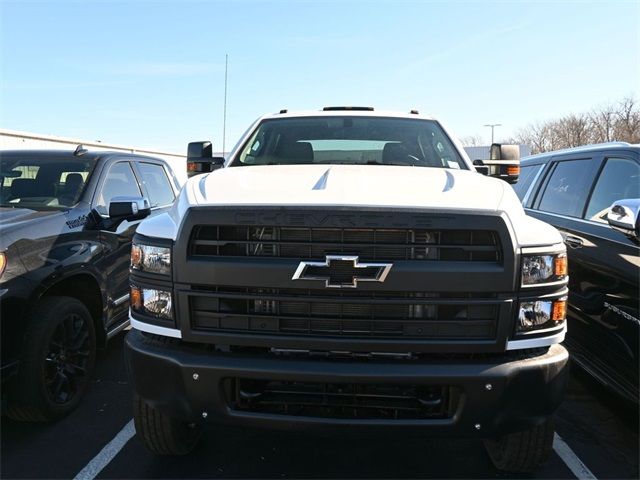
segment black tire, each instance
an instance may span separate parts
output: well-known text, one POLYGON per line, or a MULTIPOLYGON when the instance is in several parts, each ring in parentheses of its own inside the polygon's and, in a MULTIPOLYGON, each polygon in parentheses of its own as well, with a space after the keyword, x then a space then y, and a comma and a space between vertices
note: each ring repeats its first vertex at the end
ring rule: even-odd
POLYGON ((134 421, 137 435, 148 450, 156 455, 171 456, 185 455, 189 453, 196 447, 201 435, 201 428, 197 425, 179 420, 168 416, 144 402, 138 395, 134 395, 134 421))
POLYGON ((26 332, 19 363, 18 373, 8 392, 7 416, 15 420, 32 422, 53 420, 66 415, 76 408, 89 386, 95 364, 96 350, 95 329, 93 319, 84 304, 75 298, 59 296, 50 296, 38 302, 28 315, 26 332))
POLYGON ((495 467, 500 470, 515 473, 530 473, 548 460, 552 450, 554 435, 554 424, 550 417, 543 423, 528 430, 506 435, 496 440, 485 440, 485 447, 495 467))

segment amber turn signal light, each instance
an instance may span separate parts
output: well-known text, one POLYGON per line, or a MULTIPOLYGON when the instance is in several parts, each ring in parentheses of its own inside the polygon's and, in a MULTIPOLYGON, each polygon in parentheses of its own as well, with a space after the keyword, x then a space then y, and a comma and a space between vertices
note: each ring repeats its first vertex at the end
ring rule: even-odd
POLYGON ((131 286, 130 295, 130 305, 133 310, 141 310, 143 305, 142 294, 142 290, 136 287, 131 286))
POLYGON ((566 317, 567 307, 567 303, 566 299, 561 299, 553 302, 552 316, 552 320, 557 322, 564 321, 566 317))
POLYGON ((518 166, 508 166, 507 169, 507 174, 510 176, 519 176, 520 172, 520 167, 518 166))
POLYGON ((566 276, 568 273, 568 263, 566 254, 562 254, 556 256, 554 260, 554 272, 555 276, 560 277, 566 276))
POLYGON ((138 245, 134 244, 132 244, 131 253, 131 266, 138 268, 141 265, 142 261, 142 250, 138 245))

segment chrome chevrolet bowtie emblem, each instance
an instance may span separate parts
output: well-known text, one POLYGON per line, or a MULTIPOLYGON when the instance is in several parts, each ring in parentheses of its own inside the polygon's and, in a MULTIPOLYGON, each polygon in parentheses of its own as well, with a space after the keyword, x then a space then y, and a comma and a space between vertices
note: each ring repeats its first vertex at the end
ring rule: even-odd
POLYGON ((332 255, 327 255, 324 262, 301 261, 291 280, 306 280, 325 281, 325 287, 332 288, 356 288, 359 282, 384 282, 389 272, 392 267, 392 263, 361 263, 358 256, 332 255))

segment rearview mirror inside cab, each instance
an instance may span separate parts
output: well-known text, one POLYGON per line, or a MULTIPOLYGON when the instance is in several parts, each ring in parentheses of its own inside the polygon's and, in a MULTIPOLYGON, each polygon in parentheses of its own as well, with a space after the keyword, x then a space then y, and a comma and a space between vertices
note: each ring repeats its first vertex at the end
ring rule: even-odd
POLYGON ((209 141, 203 141, 201 142, 192 142, 188 144, 187 161, 187 175, 190 177, 197 174, 210 172, 222 167, 224 164, 225 159, 222 157, 213 157, 212 143, 209 141))
POLYGON ((611 227, 637 240, 640 236, 640 199, 625 199, 614 202, 609 209, 606 217, 608 222, 611 227))
POLYGON ((490 146, 490 159, 486 160, 476 160, 473 162, 478 172, 490 176, 504 180, 511 184, 517 183, 520 171, 520 149, 519 145, 504 145, 495 143, 490 146))

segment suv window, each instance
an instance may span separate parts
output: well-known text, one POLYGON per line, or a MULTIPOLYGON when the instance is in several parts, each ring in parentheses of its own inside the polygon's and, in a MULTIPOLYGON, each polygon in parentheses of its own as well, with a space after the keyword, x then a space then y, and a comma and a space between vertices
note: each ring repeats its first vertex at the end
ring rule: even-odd
POLYGON ((555 167, 547 184, 538 208, 538 210, 580 218, 588 190, 587 184, 591 159, 579 159, 558 162, 555 167))
POLYGON ((620 158, 608 158, 597 181, 589 202, 586 213, 585 218, 589 220, 606 223, 606 218, 603 218, 611 204, 617 200, 633 198, 640 198, 640 165, 636 162, 630 159, 620 158))
POLYGON ((143 162, 137 164, 140 171, 143 183, 146 187, 151 207, 165 206, 170 204, 174 201, 175 196, 165 170, 161 165, 143 162))
POLYGON ((113 197, 122 196, 141 196, 141 194, 137 181, 129 162, 119 162, 111 166, 102 187, 95 207, 99 214, 108 215, 108 205, 113 197))
POLYGON ((538 165, 533 165, 525 166, 521 167, 520 175, 517 184, 513 185, 514 190, 521 202, 523 201, 525 196, 537 174, 541 169, 545 165, 540 164, 538 165))

